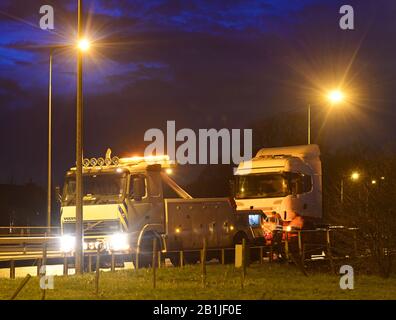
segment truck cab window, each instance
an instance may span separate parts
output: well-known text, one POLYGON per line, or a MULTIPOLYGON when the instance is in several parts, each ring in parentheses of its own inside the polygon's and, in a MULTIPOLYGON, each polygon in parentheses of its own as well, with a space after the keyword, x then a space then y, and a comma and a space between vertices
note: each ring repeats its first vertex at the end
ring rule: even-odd
POLYGON ((306 193, 311 191, 312 187, 312 180, 310 175, 295 173, 290 173, 290 185, 291 193, 295 195, 297 194, 301 194, 306 193))
MULTIPOLYGON (((134 198, 135 195, 134 190, 134 180, 137 179, 142 179, 142 180, 144 183, 144 189, 147 190, 147 185, 145 176, 141 174, 134 174, 136 175, 131 175, 130 177, 129 192, 129 196, 130 198, 134 198)), ((144 197, 146 195, 145 193, 144 197)))

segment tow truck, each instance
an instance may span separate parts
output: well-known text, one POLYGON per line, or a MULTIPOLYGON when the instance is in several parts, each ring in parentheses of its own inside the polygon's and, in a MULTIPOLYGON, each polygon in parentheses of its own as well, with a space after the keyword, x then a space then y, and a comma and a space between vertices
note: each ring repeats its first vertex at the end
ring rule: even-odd
MULTIPOLYGON (((95 252, 99 246, 110 253, 114 252, 131 257, 139 253, 139 266, 149 266, 152 260, 153 239, 157 239, 163 257, 169 257, 173 265, 179 264, 179 250, 185 251, 184 258, 186 263, 194 263, 199 260, 199 252, 205 237, 208 249, 232 248, 244 239, 250 244, 256 241, 252 227, 249 223, 255 213, 250 210, 237 212, 233 198, 203 198, 195 199, 174 181, 170 176, 176 168, 176 164, 169 160, 168 156, 155 156, 122 158, 112 157, 110 148, 104 158, 83 159, 83 223, 84 243, 83 248, 85 252, 95 252)), ((61 252, 70 253, 75 250, 76 206, 76 168, 71 168, 66 175, 61 201, 61 252)), ((220 251, 208 250, 208 258, 219 258, 220 251)), ((227 249, 226 261, 232 261, 232 251, 227 249)))

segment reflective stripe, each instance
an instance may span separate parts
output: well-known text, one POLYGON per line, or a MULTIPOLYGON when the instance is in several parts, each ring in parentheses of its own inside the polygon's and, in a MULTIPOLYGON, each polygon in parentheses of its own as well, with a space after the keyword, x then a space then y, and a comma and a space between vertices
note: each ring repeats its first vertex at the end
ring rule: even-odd
POLYGON ((129 230, 128 225, 127 210, 125 202, 122 203, 122 204, 118 206, 118 210, 120 214, 120 218, 121 222, 127 232, 128 228, 129 230))

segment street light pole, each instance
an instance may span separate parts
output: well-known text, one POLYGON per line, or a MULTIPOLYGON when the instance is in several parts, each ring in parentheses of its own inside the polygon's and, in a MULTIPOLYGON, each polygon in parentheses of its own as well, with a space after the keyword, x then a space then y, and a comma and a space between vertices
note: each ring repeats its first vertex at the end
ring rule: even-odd
POLYGON ((49 93, 48 100, 48 173, 47 196, 47 228, 48 228, 47 232, 50 233, 51 221, 51 208, 52 204, 51 200, 52 190, 52 74, 53 52, 53 48, 50 48, 49 63, 49 90, 48 95, 49 93))
POLYGON ((308 142, 307 140, 309 146, 310 143, 311 145, 311 106, 312 105, 308 104, 308 142))
MULTIPOLYGON (((81 50, 77 50, 77 101, 76 110, 77 108, 76 117, 76 236, 75 259, 75 268, 76 274, 83 274, 83 197, 82 168, 83 146, 83 108, 82 85, 82 72, 83 54, 81 50)), ((82 0, 78 0, 78 39, 82 39, 82 0)))

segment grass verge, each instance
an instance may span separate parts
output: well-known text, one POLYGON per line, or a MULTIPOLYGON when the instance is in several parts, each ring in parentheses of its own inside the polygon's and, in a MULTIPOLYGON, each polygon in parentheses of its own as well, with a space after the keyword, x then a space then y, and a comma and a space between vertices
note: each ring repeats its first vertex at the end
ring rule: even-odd
MULTIPOLYGON (((46 299, 75 299, 79 300, 90 299, 112 299, 116 300, 129 299, 173 299, 178 300, 201 299, 263 299, 267 300, 276 299, 381 299, 396 299, 396 276, 386 279, 370 275, 355 275, 354 290, 341 290, 339 284, 340 276, 323 273, 316 273, 306 277, 292 265, 265 264, 249 266, 243 289, 241 285, 241 272, 232 266, 212 265, 207 265, 207 287, 203 288, 201 282, 200 266, 186 266, 182 268, 163 268, 157 270, 157 288, 152 290, 152 270, 148 269, 118 271, 113 273, 109 272, 101 272, 99 295, 95 295, 95 277, 93 273, 80 276, 54 276, 54 289, 47 291, 46 299)), ((16 299, 40 299, 41 295, 38 278, 34 276, 16 299)), ((23 278, 19 278, 15 280, 0 279, 0 299, 9 299, 12 294, 23 278)))

